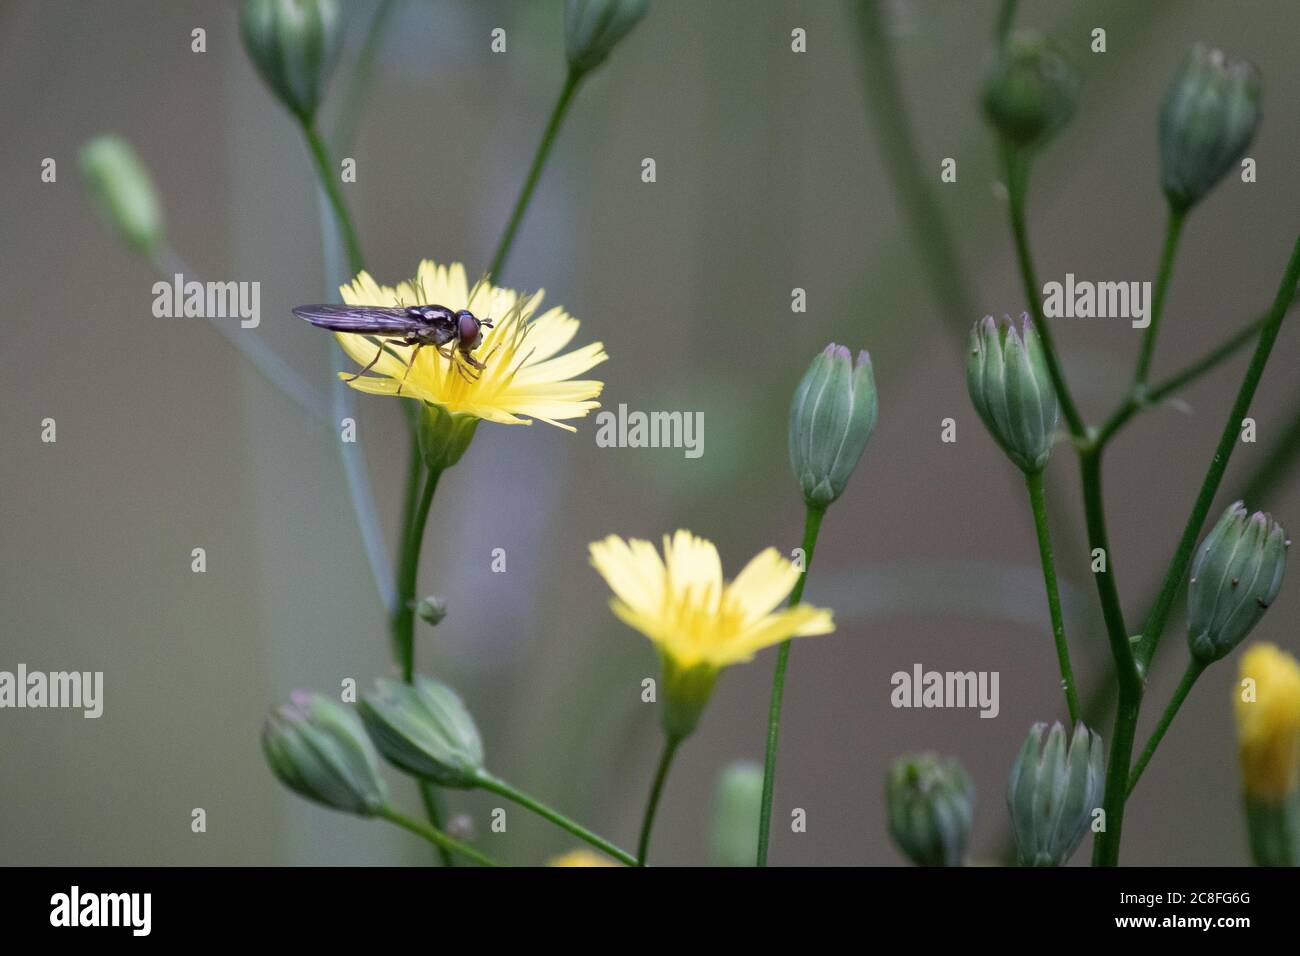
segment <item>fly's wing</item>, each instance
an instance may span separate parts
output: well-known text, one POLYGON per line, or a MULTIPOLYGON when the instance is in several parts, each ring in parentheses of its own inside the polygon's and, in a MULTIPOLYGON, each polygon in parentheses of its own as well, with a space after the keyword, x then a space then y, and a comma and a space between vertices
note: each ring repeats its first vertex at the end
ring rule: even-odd
POLYGON ((370 335, 384 335, 403 336, 409 333, 429 330, 428 324, 409 315, 405 308, 352 306, 340 304, 318 304, 294 307, 294 314, 316 326, 334 331, 370 335))

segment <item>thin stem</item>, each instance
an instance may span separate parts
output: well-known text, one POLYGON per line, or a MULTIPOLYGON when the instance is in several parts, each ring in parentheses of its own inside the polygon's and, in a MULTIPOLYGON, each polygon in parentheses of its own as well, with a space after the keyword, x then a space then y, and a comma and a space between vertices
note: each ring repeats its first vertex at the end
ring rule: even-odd
POLYGON ((1147 618, 1137 656, 1145 666, 1152 659, 1168 618, 1174 597, 1190 562, 1197 539, 1213 501, 1236 443, 1239 430, 1256 391, 1280 329, 1300 281, 1300 237, 1295 244, 1268 318, 1227 420, 1193 508, 1169 566, 1156 602, 1147 618))
POLYGON ((1163 738, 1174 718, 1196 682, 1207 666, 1195 658, 1191 658, 1182 678, 1145 747, 1141 756, 1128 775, 1128 795, 1131 796, 1139 779, 1163 738))
MULTIPOLYGON (((769 711, 756 865, 760 867, 766 866, 770 836, 770 824, 784 686, 791 642, 789 638, 779 646, 773 681, 769 711)), ((804 559, 803 571, 793 588, 788 601, 790 607, 797 605, 801 599, 810 569, 819 531, 826 510, 824 506, 807 505, 802 548, 804 559)))
POLYGON ((1025 212, 1025 202, 1030 161, 1027 155, 1005 144, 1001 145, 1009 197, 1009 212, 1014 241, 1026 298, 1042 343, 1047 366, 1071 436, 1079 443, 1086 441, 1087 430, 1065 381, 1052 334, 1044 315, 1039 294, 1040 287, 1036 275, 1028 240, 1025 212))
POLYGON ((492 775, 486 771, 479 771, 478 782, 480 786, 528 809, 617 860, 629 866, 638 866, 637 858, 555 810, 517 789, 505 781, 492 775))
POLYGON ((866 114, 883 162, 901 204, 910 239, 927 277, 926 285, 934 297, 937 312, 955 333, 958 348, 963 346, 976 315, 974 298, 941 204, 925 172, 926 167, 910 117, 881 3, 870 0, 854 4, 861 43, 866 114))
POLYGON ((1113 555, 1110 548, 1103 501, 1102 456, 1100 450, 1092 449, 1080 453, 1081 482, 1083 489, 1086 526, 1090 552, 1101 552, 1103 569, 1093 573, 1120 686, 1140 696, 1142 679, 1135 660, 1116 583, 1113 555))
POLYGON ((516 235, 557 135, 560 127, 584 74, 581 70, 569 68, 560 95, 555 104, 504 233, 500 240, 488 271, 492 281, 499 284, 502 272, 516 235))
POLYGON ((1179 372, 1148 390, 1147 397, 1148 402, 1157 403, 1202 375, 1212 370, 1235 353, 1246 344, 1257 337, 1267 321, 1267 315, 1257 318, 1220 345, 1210 351, 1179 372))
POLYGON ((364 261, 356 231, 346 204, 343 198, 336 172, 333 168, 324 143, 314 125, 306 119, 301 119, 300 124, 316 167, 318 181, 325 193, 343 236, 350 272, 353 277, 364 269, 364 261))
POLYGON ((1118 866, 1118 861, 1127 791, 1128 768, 1130 763, 1141 701, 1141 689, 1135 691, 1121 683, 1115 725, 1112 735, 1103 801, 1105 828, 1094 841, 1092 862, 1094 866, 1118 866))
POLYGON ((351 147, 356 141, 363 105, 372 82, 376 58, 396 5, 395 0, 382 0, 375 9, 347 88, 335 127, 333 141, 337 151, 341 153, 351 147))
POLYGON ((407 530, 399 565, 398 604, 393 623, 393 632, 396 651, 404 682, 411 683, 414 672, 414 630, 415 596, 421 547, 434 495, 442 471, 430 471, 415 510, 411 524, 407 530))
POLYGON ((643 818, 638 844, 637 865, 642 867, 646 865, 648 847, 652 828, 661 794, 673 758, 681 742, 681 738, 669 736, 666 741, 654 779, 643 818))
POLYGON ((1134 379, 1134 392, 1140 397, 1145 391, 1164 303, 1173 268, 1173 263, 1186 216, 1186 210, 1181 210, 1171 205, 1168 212, 1165 238, 1153 298, 1149 320, 1142 341, 1134 379))
POLYGON ((1072 725, 1080 720, 1080 712, 1066 638, 1045 502, 1043 477, 1041 471, 1026 475, 1026 479, 1038 543, 1046 593, 1061 677, 1061 681, 1072 725))
POLYGON ((493 860, 475 849, 448 836, 439 829, 407 816, 391 807, 385 807, 379 811, 380 817, 429 841, 442 853, 458 853, 483 866, 498 866, 493 860))
POLYGON ((995 32, 995 40, 1000 45, 1004 44, 1012 29, 1019 0, 1003 0, 996 23, 995 32))

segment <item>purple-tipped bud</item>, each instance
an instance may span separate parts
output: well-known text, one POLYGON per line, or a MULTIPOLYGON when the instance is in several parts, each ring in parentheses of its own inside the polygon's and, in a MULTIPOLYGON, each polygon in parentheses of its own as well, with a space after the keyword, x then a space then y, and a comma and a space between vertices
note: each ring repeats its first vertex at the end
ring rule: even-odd
POLYGON ((826 507, 840 496, 869 441, 874 429, 878 409, 873 370, 868 352, 860 351, 855 362, 848 348, 831 343, 814 359, 796 391, 791 410, 789 429, 789 450, 792 467, 807 504, 816 507, 826 507))
POLYGON ((1039 337, 1026 313, 1019 327, 1008 317, 999 322, 989 315, 976 323, 971 336, 967 359, 967 385, 975 409, 996 442, 1016 465, 1027 474, 1041 472, 1050 455, 1059 418, 1059 406, 1039 337))

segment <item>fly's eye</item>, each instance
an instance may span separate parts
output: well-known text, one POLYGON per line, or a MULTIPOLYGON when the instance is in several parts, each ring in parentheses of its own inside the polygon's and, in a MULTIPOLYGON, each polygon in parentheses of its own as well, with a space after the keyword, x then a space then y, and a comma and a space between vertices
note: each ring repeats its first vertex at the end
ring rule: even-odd
POLYGON ((461 311, 458 315, 458 324, 457 328, 459 337, 463 342, 471 343, 475 342, 479 334, 479 322, 472 314, 466 311, 461 311))

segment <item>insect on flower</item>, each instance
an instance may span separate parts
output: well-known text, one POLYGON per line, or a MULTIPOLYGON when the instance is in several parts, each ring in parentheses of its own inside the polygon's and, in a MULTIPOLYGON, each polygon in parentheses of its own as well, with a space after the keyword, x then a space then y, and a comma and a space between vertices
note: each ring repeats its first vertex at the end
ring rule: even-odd
POLYGON ((379 337, 375 358, 348 380, 354 380, 369 371, 383 354, 385 344, 413 345, 416 351, 430 345, 450 362, 470 382, 487 367, 471 354, 482 342, 482 327, 493 327, 493 320, 477 318, 468 308, 456 311, 440 305, 379 307, 332 304, 295 306, 294 314, 316 326, 334 331, 379 337), (472 378, 465 365, 474 371, 472 378))

